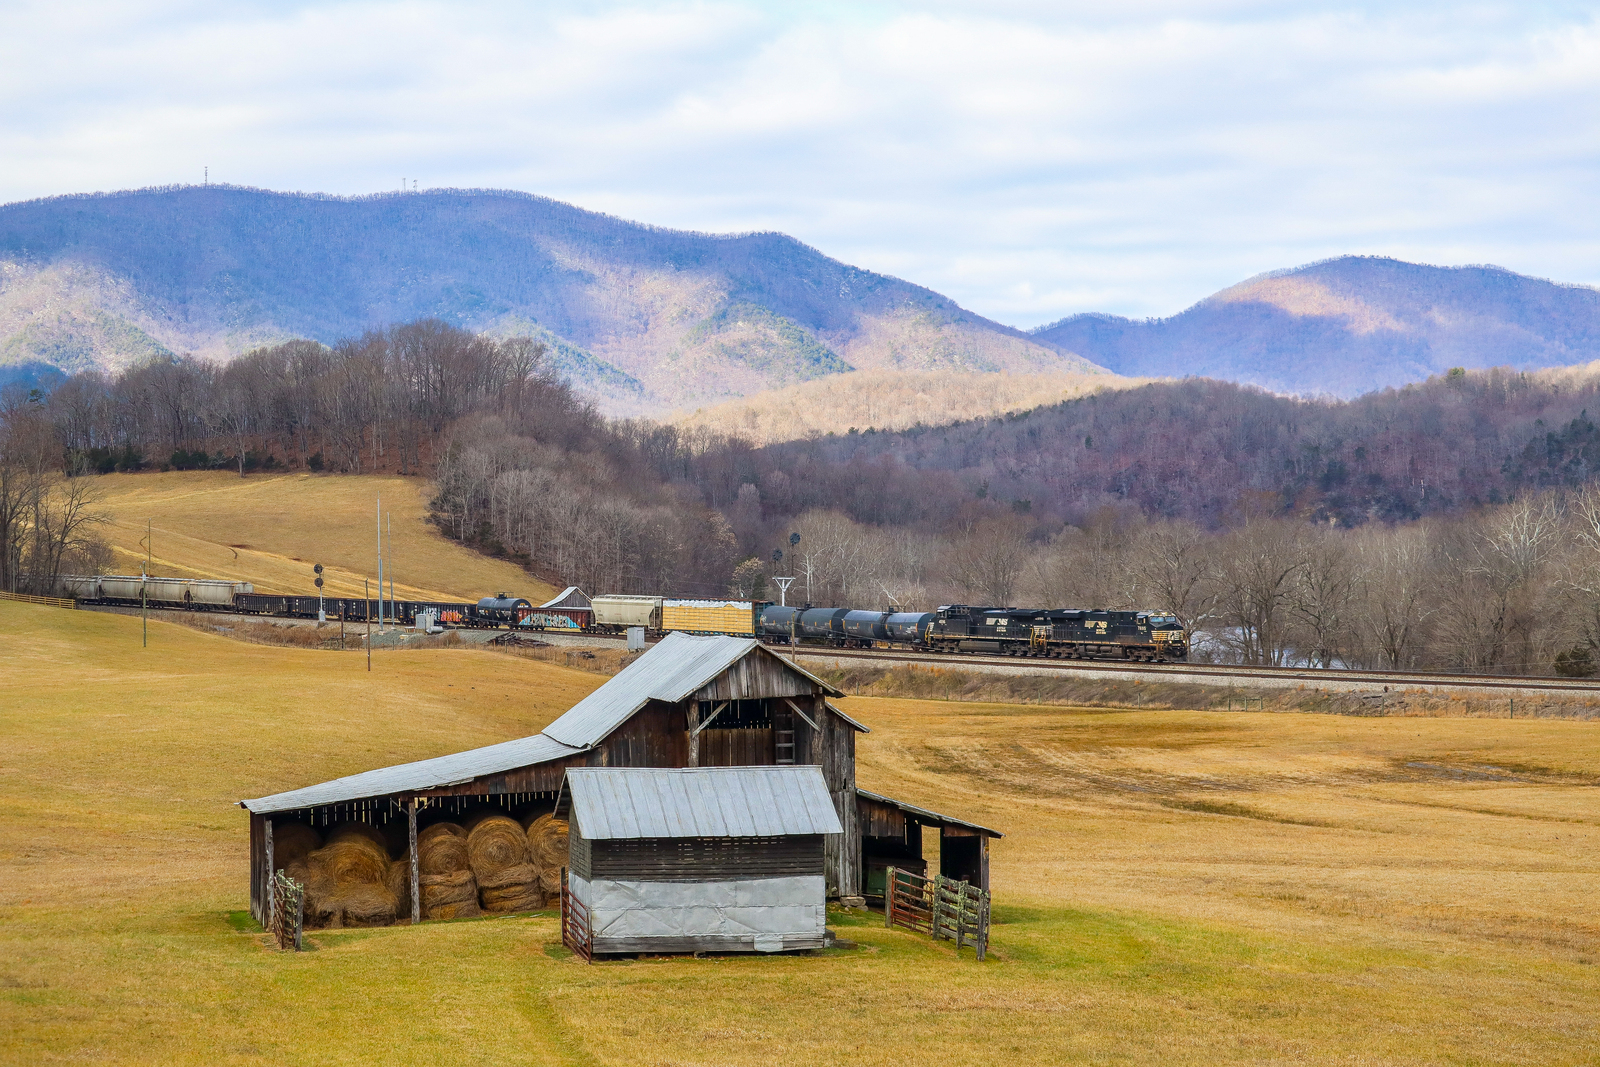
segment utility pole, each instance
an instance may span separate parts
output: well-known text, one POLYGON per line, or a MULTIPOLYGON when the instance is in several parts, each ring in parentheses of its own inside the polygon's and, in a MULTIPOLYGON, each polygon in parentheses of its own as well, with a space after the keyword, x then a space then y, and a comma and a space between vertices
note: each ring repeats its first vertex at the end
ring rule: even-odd
POLYGON ((141 611, 143 638, 143 647, 148 648, 148 608, 147 585, 149 571, 153 563, 152 539, 153 535, 153 520, 147 517, 147 536, 145 540, 147 548, 147 559, 142 567, 141 580, 141 611))
MULTIPOLYGON (((389 606, 391 623, 398 626, 395 606, 394 583, 392 569, 389 578, 389 606)), ((386 513, 387 548, 392 555, 392 513, 386 513)))
MULTIPOLYGON (((378 600, 379 622, 379 631, 382 632, 383 626, 383 584, 384 578, 381 494, 377 495, 377 541, 379 596, 378 600)), ((370 602, 370 587, 367 595, 370 602)), ((369 618, 371 606, 369 602, 369 618)))
POLYGON ((372 634, 372 604, 370 594, 370 578, 364 578, 367 636, 367 669, 370 674, 371 668, 372 634))

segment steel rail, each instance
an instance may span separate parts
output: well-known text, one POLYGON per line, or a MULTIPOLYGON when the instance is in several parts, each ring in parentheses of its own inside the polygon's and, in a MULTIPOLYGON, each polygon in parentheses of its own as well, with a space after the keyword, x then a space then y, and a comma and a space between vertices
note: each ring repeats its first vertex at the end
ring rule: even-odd
POLYGON ((811 658, 836 658, 925 663, 959 669, 963 666, 994 666, 1133 675, 1208 675, 1223 679, 1255 679, 1287 682, 1296 680, 1329 684, 1380 684, 1404 687, 1460 687, 1542 691, 1600 692, 1600 679, 1535 676, 1476 675, 1429 672, 1391 672, 1332 668, 1280 667, 1245 665, 1173 663, 1158 664, 963 653, 927 653, 897 650, 834 649, 816 646, 797 646, 796 653, 811 658))

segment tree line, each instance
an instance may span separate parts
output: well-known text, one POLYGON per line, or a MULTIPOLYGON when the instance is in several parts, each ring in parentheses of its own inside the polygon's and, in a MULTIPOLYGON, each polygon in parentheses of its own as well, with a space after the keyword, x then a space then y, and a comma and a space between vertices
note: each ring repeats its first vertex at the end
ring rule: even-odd
POLYGON ((1600 512, 1594 493, 1596 376, 1583 372, 1459 372, 1349 402, 1293 400, 1219 382, 1183 381, 1088 397, 1013 416, 915 431, 834 435, 758 447, 736 435, 601 417, 552 372, 536 342, 482 338, 433 320, 366 334, 331 347, 301 340, 259 349, 223 366, 185 357, 150 360, 116 374, 80 373, 48 394, 8 392, 0 412, 0 582, 13 589, 95 561, 93 472, 187 466, 429 474, 434 481, 434 519, 447 535, 521 563, 542 577, 595 591, 770 597, 774 575, 795 576, 791 602, 921 611, 941 604, 1169 608, 1203 636, 1197 651, 1218 660, 1403 667, 1587 673, 1600 656, 1600 512))

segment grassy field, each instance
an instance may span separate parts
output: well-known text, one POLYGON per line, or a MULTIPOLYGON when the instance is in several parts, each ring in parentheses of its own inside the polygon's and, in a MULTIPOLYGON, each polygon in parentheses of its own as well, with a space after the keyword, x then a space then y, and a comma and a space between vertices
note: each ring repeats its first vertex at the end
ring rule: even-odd
POLYGON ((983 965, 870 918, 836 915, 834 926, 861 946, 808 958, 630 960, 585 966, 563 952, 551 915, 314 934, 312 953, 270 952, 246 916, 247 818, 234 801, 359 770, 531 734, 604 678, 527 658, 463 649, 379 653, 369 676, 363 655, 263 647, 158 622, 142 650, 136 618, 0 604, 0 1060, 7 1063, 274 1064, 1004 1064, 1577 1064, 1600 1063, 1600 926, 1592 913, 1600 868, 1600 727, 1583 722, 1134 711, 852 698, 847 709, 874 729, 860 741, 862 785, 1003 828, 994 856, 996 957, 983 965))
POLYGON ((121 573, 136 573, 145 556, 146 521, 153 522, 154 573, 171 576, 225 578, 254 582, 257 591, 314 595, 312 564, 324 564, 327 595, 362 596, 362 577, 371 577, 376 596, 376 497, 381 494, 385 511, 392 513, 392 540, 385 563, 385 575, 402 599, 476 599, 505 589, 540 603, 557 591, 509 562, 490 559, 446 539, 427 521, 428 482, 418 478, 296 474, 239 476, 222 471, 105 475, 95 481, 104 498, 100 509, 114 520, 100 532, 112 544, 121 573))

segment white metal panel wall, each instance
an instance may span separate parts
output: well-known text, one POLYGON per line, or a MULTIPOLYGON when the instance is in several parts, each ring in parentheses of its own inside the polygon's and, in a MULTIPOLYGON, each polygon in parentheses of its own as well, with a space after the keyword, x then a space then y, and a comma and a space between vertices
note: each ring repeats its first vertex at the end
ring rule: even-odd
POLYGON ((599 951, 607 939, 727 937, 755 938, 758 946, 767 944, 780 949, 779 940, 798 941, 823 937, 826 925, 826 887, 823 877, 814 875, 715 882, 681 882, 585 880, 569 873, 569 888, 575 897, 590 908, 591 928, 599 951))

